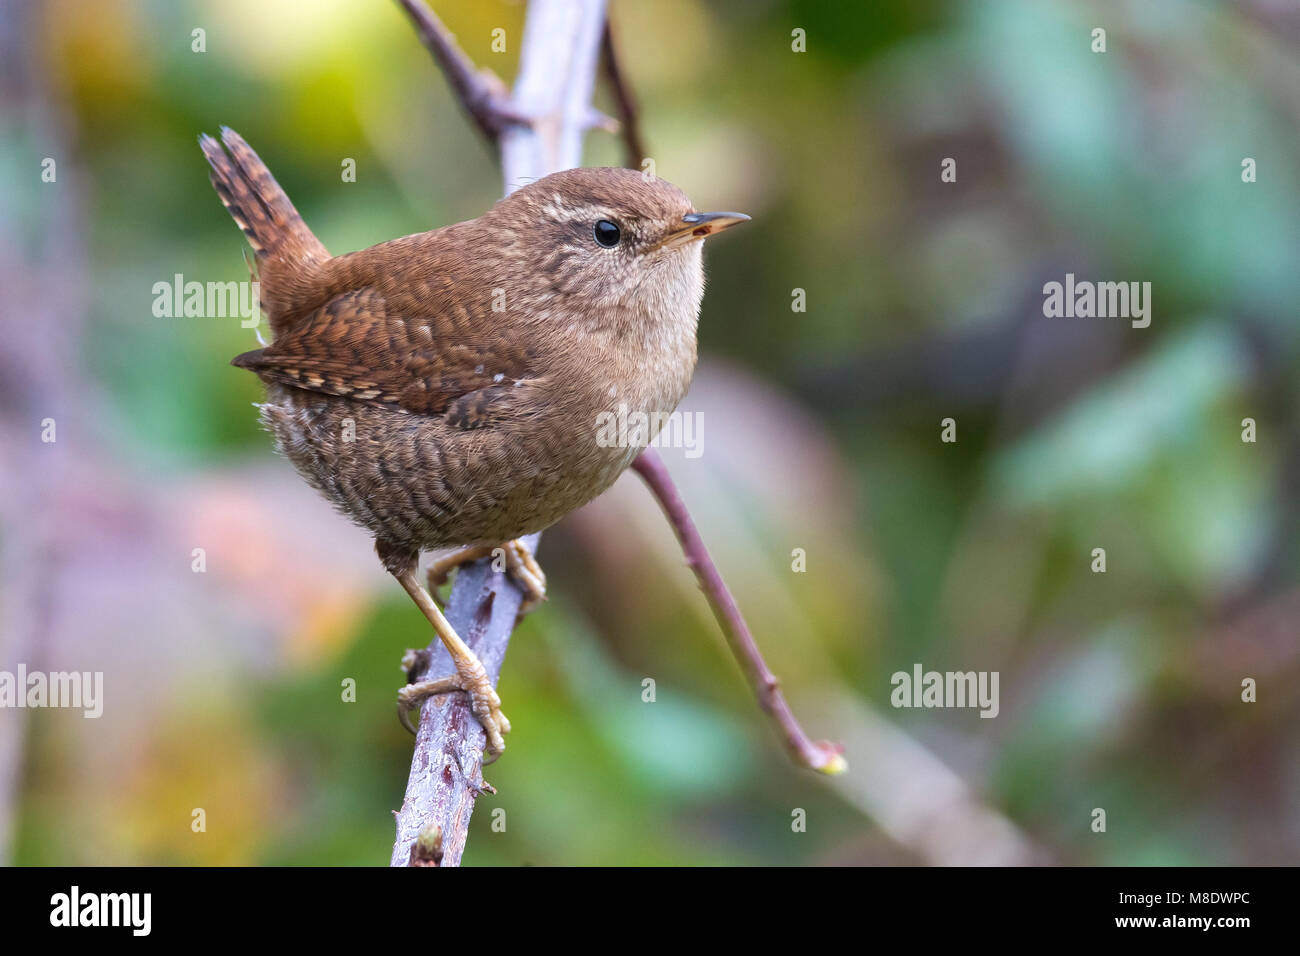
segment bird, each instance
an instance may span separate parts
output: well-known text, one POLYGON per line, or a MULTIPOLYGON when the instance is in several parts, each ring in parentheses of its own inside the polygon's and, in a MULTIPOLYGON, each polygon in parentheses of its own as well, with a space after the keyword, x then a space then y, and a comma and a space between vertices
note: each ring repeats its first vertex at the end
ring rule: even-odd
POLYGON ((237 132, 222 126, 220 141, 204 133, 199 139, 216 193, 251 245, 271 343, 233 358, 232 365, 256 373, 266 389, 259 417, 281 453, 339 512, 373 534, 378 558, 420 609, 452 656, 454 676, 411 683, 399 690, 399 705, 412 708, 435 694, 464 691, 485 732, 487 763, 502 754, 510 724, 482 664, 449 623, 417 574, 422 552, 457 549, 429 570, 436 583, 453 565, 499 548, 532 607, 545 596, 545 575, 521 538, 550 526, 610 487, 686 394, 696 364, 698 318, 704 291, 703 240, 750 219, 739 212, 698 212, 683 190, 658 177, 624 168, 573 168, 524 184, 478 217, 333 257, 313 233, 258 155, 237 132), (623 443, 602 440, 598 422, 621 407, 646 413, 650 429, 623 443))

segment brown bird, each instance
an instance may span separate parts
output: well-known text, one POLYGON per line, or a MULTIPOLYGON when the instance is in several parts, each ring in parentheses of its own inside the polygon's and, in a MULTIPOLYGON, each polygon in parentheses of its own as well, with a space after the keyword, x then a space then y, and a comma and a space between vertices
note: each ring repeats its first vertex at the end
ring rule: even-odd
POLYGON ((517 538, 544 529, 609 488, 687 391, 696 361, 696 329, 704 285, 701 239, 749 218, 730 212, 699 213, 677 186, 618 167, 574 169, 549 175, 514 192, 478 218, 333 257, 313 234, 258 156, 236 132, 223 127, 221 144, 205 134, 199 138, 216 191, 253 247, 272 344, 236 357, 232 364, 256 372, 267 388, 260 418, 302 476, 344 514, 374 534, 379 557, 428 618, 454 660, 458 676, 408 685, 398 695, 410 707, 434 694, 463 689, 486 732, 490 758, 500 754, 510 725, 481 663, 446 620, 416 574, 421 551, 460 545, 466 550, 430 570, 435 579, 456 563, 502 546, 508 567, 530 594, 530 605, 544 596, 544 575, 517 538), (602 439, 598 422, 620 408, 648 414, 651 430, 622 445, 602 439))

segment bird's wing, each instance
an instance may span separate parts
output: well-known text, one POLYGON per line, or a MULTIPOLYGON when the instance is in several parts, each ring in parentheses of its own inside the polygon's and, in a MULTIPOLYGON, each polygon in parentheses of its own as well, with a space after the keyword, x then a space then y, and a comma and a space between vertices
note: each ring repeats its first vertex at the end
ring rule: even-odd
POLYGON ((502 335, 475 333, 468 322, 451 322, 437 315, 392 314, 386 296, 369 285, 340 293, 299 321, 270 346, 238 356, 231 364, 257 372, 263 379, 300 389, 392 406, 411 413, 442 416, 452 426, 469 430, 491 424, 515 405, 516 389, 533 377, 528 354, 502 335))

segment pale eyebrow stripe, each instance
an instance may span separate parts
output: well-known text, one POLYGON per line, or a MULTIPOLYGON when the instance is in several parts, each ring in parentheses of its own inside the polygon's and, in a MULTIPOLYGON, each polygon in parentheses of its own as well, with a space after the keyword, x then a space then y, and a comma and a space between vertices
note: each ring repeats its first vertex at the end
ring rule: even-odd
POLYGON ((620 218, 606 207, 587 205, 577 206, 549 203, 542 207, 542 212, 554 219, 561 221, 581 221, 605 218, 613 220, 620 218))

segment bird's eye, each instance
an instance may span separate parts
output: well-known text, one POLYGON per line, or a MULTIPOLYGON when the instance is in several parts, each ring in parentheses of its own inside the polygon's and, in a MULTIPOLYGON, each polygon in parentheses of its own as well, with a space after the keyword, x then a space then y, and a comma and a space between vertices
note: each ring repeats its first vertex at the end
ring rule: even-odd
POLYGON ((606 248, 611 248, 618 244, 621 234, 618 225, 611 221, 602 219, 597 222, 594 227, 594 238, 599 245, 606 248))

